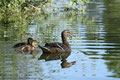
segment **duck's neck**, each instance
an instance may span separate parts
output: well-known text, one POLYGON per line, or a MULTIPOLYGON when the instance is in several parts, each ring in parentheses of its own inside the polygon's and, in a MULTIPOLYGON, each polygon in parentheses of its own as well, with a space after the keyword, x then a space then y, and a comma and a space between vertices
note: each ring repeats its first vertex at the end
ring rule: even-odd
POLYGON ((27 41, 28 46, 29 45, 31 44, 29 38, 27 41))
POLYGON ((67 40, 67 36, 62 34, 62 43, 70 48, 71 48, 68 41, 67 40))
POLYGON ((30 45, 31 44, 28 40, 27 44, 30 45))

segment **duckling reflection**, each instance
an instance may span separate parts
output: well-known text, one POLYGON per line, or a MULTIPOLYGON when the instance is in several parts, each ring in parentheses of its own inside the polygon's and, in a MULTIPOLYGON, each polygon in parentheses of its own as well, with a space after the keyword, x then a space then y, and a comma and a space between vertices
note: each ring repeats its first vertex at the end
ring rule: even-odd
POLYGON ((29 50, 27 51, 17 51, 25 54, 30 54, 35 55, 39 53, 37 50, 32 50, 34 51, 29 50))
POLYGON ((38 53, 38 51, 36 50, 34 50, 29 53, 33 55, 39 54, 38 53))

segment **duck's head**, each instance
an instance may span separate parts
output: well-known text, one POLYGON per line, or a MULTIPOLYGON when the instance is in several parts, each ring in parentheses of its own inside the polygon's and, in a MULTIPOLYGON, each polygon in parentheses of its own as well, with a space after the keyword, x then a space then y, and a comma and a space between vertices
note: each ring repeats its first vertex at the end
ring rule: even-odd
POLYGON ((72 36, 73 36, 70 32, 69 30, 64 30, 61 35, 63 36, 63 35, 67 37, 72 36))
POLYGON ((29 37, 27 41, 28 44, 32 44, 33 38, 29 37))
POLYGON ((39 43, 35 40, 33 40, 31 45, 34 46, 38 44, 39 43))

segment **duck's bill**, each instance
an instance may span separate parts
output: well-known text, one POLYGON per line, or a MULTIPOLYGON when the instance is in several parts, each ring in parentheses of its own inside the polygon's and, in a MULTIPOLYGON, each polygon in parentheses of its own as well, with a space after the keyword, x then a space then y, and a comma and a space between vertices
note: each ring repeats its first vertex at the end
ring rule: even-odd
POLYGON ((71 37, 76 37, 74 35, 70 34, 68 35, 71 37))
POLYGON ((39 42, 35 42, 36 45, 40 43, 39 42))

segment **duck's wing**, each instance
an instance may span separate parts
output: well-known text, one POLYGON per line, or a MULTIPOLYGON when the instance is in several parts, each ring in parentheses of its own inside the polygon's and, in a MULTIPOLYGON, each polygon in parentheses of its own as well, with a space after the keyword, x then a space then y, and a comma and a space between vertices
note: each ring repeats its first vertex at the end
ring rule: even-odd
POLYGON ((45 47, 50 47, 59 48, 63 50, 64 50, 65 45, 61 43, 55 42, 57 43, 47 43, 46 42, 45 47))
POLYGON ((49 52, 50 50, 50 49, 44 46, 38 45, 39 49, 40 48, 45 52, 49 52))
POLYGON ((18 43, 13 46, 13 48, 15 48, 28 44, 24 42, 20 42, 22 43, 18 43))
POLYGON ((16 51, 26 51, 30 50, 31 46, 29 45, 23 45, 14 49, 18 50, 16 51))
POLYGON ((60 43, 46 43, 45 46, 42 46, 38 45, 43 51, 43 52, 56 53, 61 53, 65 52, 64 46, 66 46, 64 44, 60 43))

